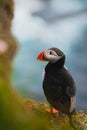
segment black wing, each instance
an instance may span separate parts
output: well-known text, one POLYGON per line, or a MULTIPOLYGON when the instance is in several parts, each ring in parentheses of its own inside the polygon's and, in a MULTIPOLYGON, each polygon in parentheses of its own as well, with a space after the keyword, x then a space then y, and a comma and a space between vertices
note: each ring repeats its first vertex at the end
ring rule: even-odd
POLYGON ((66 113, 67 113, 71 112, 75 105, 75 89, 74 82, 70 74, 67 70, 63 69, 65 70, 61 71, 61 73, 56 73, 52 74, 54 73, 50 74, 52 73, 48 74, 50 75, 46 74, 45 75, 43 83, 43 87, 45 95, 48 101, 54 108, 58 109, 63 112, 66 113), (65 71, 67 72, 62 72, 65 71))

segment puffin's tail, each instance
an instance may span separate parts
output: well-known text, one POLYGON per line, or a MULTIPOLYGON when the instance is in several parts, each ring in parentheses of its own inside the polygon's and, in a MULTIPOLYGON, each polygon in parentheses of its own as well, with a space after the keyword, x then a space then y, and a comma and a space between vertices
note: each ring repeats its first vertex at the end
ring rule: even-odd
POLYGON ((72 112, 68 114, 69 120, 71 127, 75 128, 73 129, 76 130, 75 126, 72 119, 74 114, 76 113, 76 110, 74 108, 72 112))

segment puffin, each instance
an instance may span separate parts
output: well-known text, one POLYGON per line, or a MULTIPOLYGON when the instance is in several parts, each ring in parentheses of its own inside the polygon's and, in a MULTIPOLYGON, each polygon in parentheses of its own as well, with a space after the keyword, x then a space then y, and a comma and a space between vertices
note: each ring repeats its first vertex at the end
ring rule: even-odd
POLYGON ((51 106, 51 111, 52 113, 52 108, 65 114, 70 114, 74 112, 75 111, 76 99, 76 86, 73 78, 69 71, 65 66, 64 63, 65 65, 65 55, 60 49, 53 47, 51 48, 50 48, 41 52, 37 57, 37 60, 44 61, 48 61, 48 63, 45 68, 43 74, 43 82, 42 84, 44 92, 45 95, 47 100, 51 106))

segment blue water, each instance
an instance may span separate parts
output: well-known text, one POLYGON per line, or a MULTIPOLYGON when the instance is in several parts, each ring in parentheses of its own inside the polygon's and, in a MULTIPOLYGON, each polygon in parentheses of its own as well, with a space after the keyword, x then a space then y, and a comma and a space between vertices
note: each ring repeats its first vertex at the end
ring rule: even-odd
MULTIPOLYGON (((76 108, 85 110, 87 112, 87 87, 87 40, 87 14, 83 14, 83 15, 76 17, 72 18, 68 18, 64 20, 59 22, 55 22, 51 24, 47 24, 43 22, 40 23, 40 27, 39 29, 39 24, 37 25, 38 27, 38 33, 35 33, 35 37, 30 37, 25 39, 19 38, 21 37, 18 38, 20 42, 19 45, 19 50, 14 60, 13 78, 14 86, 20 93, 22 96, 27 97, 33 98, 33 99, 41 101, 46 101, 42 88, 42 73, 43 69, 47 63, 40 62, 36 60, 37 55, 43 50, 52 47, 57 47, 64 51, 64 52, 66 55, 66 65, 72 74, 76 83, 77 89, 77 96, 76 94, 77 103, 76 108)), ((36 22, 38 22, 37 19, 36 22)))

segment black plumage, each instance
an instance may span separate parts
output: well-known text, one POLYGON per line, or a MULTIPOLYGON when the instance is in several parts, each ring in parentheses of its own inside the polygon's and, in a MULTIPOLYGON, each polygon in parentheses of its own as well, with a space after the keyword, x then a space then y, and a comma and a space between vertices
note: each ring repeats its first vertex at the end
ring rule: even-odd
POLYGON ((53 63, 49 61, 50 62, 46 65, 45 70, 43 81, 43 89, 46 97, 48 101, 51 105, 53 107, 56 109, 57 109, 62 112, 68 114, 72 112, 73 112, 73 111, 75 107, 75 98, 76 90, 75 83, 71 75, 68 70, 64 67, 65 60, 65 56, 63 52, 60 50, 56 48, 51 48, 48 50, 52 50, 56 52, 61 58, 57 60, 57 61, 53 63))

